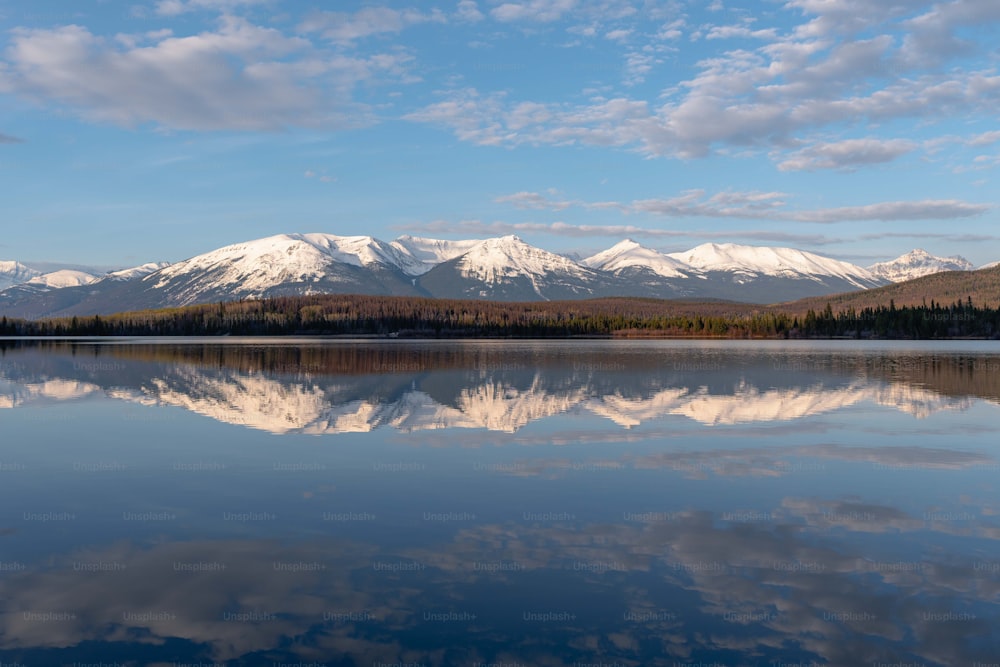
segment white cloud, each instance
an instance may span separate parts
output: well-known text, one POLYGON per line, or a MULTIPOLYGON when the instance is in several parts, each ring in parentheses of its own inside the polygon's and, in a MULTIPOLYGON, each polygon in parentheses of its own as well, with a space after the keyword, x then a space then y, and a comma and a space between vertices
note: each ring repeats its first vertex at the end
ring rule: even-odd
POLYGON ((935 4, 926 12, 908 21, 903 25, 911 31, 906 37, 901 53, 901 58, 912 65, 929 65, 936 64, 947 58, 969 53, 975 50, 974 44, 961 38, 958 33, 962 28, 986 25, 1000 21, 1000 3, 980 0, 955 0, 935 4))
POLYGON ((481 95, 476 91, 467 89, 459 92, 449 100, 433 104, 419 111, 404 115, 405 119, 413 121, 444 125, 452 129, 459 139, 482 145, 501 145, 505 133, 500 123, 494 119, 502 113, 503 94, 481 95))
MULTIPOLYGON (((871 3, 866 0, 788 0, 783 8, 805 16, 805 22, 780 33, 775 29, 743 23, 707 29, 709 37, 752 37, 765 41, 760 47, 724 51, 697 63, 695 75, 663 90, 658 103, 642 99, 593 97, 589 102, 558 102, 536 99, 529 101, 548 110, 535 116, 540 120, 510 127, 511 111, 526 100, 469 89, 454 92, 444 101, 409 114, 409 118, 451 127, 466 140, 489 145, 555 145, 578 144, 622 147, 654 157, 696 158, 734 149, 768 152, 783 169, 852 169, 897 158, 915 147, 917 136, 865 144, 838 135, 877 134, 875 126, 896 121, 921 122, 920 133, 926 135, 936 122, 977 114, 991 114, 1000 102, 1000 78, 994 70, 971 71, 960 68, 915 69, 906 56, 905 36, 914 34, 933 17, 941 18, 950 34, 958 34, 966 26, 1000 19, 1000 4, 957 1, 932 6, 929 0, 900 0, 894 3, 871 3)), ((685 19, 675 17, 651 42, 626 52, 621 84, 630 88, 647 80, 652 69, 662 62, 663 39, 678 39, 685 19)), ((529 6, 553 21, 559 13, 553 4, 522 2, 503 5, 526 20, 529 6)), ((603 28, 599 20, 570 28, 576 32, 622 36, 626 27, 603 28)), ((581 1, 574 15, 600 16, 593 4, 581 1)), ((630 43, 639 40, 639 32, 629 34, 630 43)))
POLYGON ((809 171, 823 169, 831 169, 849 171, 854 170, 861 166, 889 162, 914 150, 917 146, 916 142, 900 139, 883 140, 874 138, 852 139, 827 143, 818 143, 795 152, 778 164, 778 168, 783 171, 809 171))
POLYGON ((234 17, 222 17, 217 30, 184 37, 155 36, 149 45, 133 46, 102 38, 77 25, 47 30, 15 29, 6 53, 6 69, 0 69, 0 92, 16 93, 29 98, 60 103, 90 120, 128 126, 150 122, 166 128, 193 130, 272 130, 287 127, 338 127, 361 124, 368 120, 367 110, 351 101, 350 92, 358 82, 403 75, 408 56, 404 54, 376 55, 364 59, 320 53, 304 38, 286 36, 277 30, 259 27, 234 17))
POLYGON ((987 132, 981 133, 972 137, 967 140, 968 145, 973 146, 984 146, 991 145, 999 141, 1000 141, 1000 131, 989 131, 987 132))
POLYGON ((558 201, 552 200, 539 193, 522 191, 509 195, 497 197, 494 201, 501 203, 509 203, 518 208, 525 209, 550 210, 563 210, 576 204, 574 202, 566 201, 558 201))
POLYGON ((773 28, 754 30, 744 24, 737 26, 712 26, 705 35, 705 39, 712 40, 722 39, 745 38, 772 40, 777 37, 777 30, 773 28))
POLYGON ((628 202, 587 202, 576 200, 553 200, 540 193, 524 191, 500 197, 494 201, 513 204, 516 208, 560 211, 573 207, 592 209, 616 209, 626 214, 648 214, 665 217, 697 217, 819 223, 867 221, 942 220, 972 217, 989 211, 991 206, 955 200, 924 200, 884 202, 860 206, 813 209, 793 209, 788 207, 785 193, 753 191, 724 191, 709 195, 704 189, 687 190, 674 197, 645 199, 628 202))
POLYGON ((468 22, 477 22, 483 20, 486 16, 479 10, 475 0, 459 0, 457 7, 456 13, 459 19, 468 22))
POLYGON ((1000 241, 1000 236, 983 234, 939 233, 895 232, 888 232, 884 233, 875 233, 860 235, 860 240, 878 240, 892 238, 925 239, 945 240, 950 242, 965 243, 978 243, 992 241, 1000 241))
POLYGON ((868 0, 787 0, 785 8, 801 10, 802 14, 815 17, 796 30, 799 37, 853 36, 891 20, 908 16, 930 4, 929 0, 899 0, 892 2, 872 2, 868 0))
POLYGON ((353 13, 326 11, 317 11, 312 13, 300 24, 299 29, 305 32, 318 32, 325 38, 335 42, 346 43, 375 35, 400 33, 408 27, 424 23, 446 23, 445 15, 436 9, 427 14, 415 9, 394 9, 386 7, 365 7, 353 13))
POLYGON ((188 12, 205 10, 209 11, 230 12, 242 6, 265 4, 272 0, 159 0, 155 6, 155 12, 162 16, 175 16, 188 12))
POLYGON ((980 215, 991 209, 990 205, 970 203, 958 200, 919 200, 887 202, 862 206, 829 208, 810 211, 799 211, 789 214, 785 219, 807 222, 826 223, 857 221, 943 220, 965 218, 980 215))
POLYGON ((625 68, 625 74, 623 83, 628 86, 638 85, 644 81, 647 75, 656 65, 661 63, 662 60, 650 54, 637 52, 631 52, 626 55, 625 68))
POLYGON ((527 0, 522 2, 506 2, 494 8, 491 12, 491 16, 496 20, 502 22, 515 22, 520 21, 540 23, 546 23, 556 21, 575 8, 578 0, 527 0))

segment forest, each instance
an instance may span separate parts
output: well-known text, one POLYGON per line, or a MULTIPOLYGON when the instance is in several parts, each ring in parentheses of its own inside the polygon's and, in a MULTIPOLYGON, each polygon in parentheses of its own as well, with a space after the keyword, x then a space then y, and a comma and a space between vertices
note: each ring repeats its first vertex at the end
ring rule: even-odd
POLYGON ((524 303, 358 295, 311 295, 225 302, 155 310, 37 320, 0 319, 0 336, 237 336, 282 335, 369 336, 408 338, 510 338, 621 337, 754 338, 1000 338, 1000 309, 974 304, 971 297, 949 304, 934 302, 898 307, 893 303, 834 312, 829 302, 822 310, 796 314, 774 307, 718 302, 695 303, 635 298, 610 298, 574 301, 524 303))

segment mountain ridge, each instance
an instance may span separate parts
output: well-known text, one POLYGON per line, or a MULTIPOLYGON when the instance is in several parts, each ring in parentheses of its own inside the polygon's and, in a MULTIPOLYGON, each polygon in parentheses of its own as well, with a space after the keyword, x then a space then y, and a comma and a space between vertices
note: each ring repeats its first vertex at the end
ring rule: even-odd
POLYGON ((949 257, 937 257, 920 248, 918 248, 892 260, 878 263, 869 266, 867 270, 875 276, 894 283, 946 271, 965 271, 974 270, 974 265, 963 257, 957 255, 949 257))

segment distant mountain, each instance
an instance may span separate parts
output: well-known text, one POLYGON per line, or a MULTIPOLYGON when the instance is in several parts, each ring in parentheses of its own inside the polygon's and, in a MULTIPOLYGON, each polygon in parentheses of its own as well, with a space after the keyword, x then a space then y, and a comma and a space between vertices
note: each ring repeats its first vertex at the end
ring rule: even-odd
POLYGON ((15 261, 0 261, 0 290, 23 283, 42 274, 42 272, 15 261))
POLYGON ((64 269, 40 275, 29 280, 24 284, 36 287, 48 289, 55 289, 85 285, 96 281, 101 278, 94 274, 77 270, 64 269))
MULTIPOLYGON (((98 276, 87 272, 68 269, 63 269, 34 276, 27 280, 6 288, 0 292, 0 312, 3 312, 4 305, 16 303, 37 304, 40 300, 44 300, 47 293, 60 292, 65 294, 64 289, 84 286, 99 280, 98 276)), ((18 316, 30 316, 26 314, 18 316)))
POLYGON ((961 256, 955 256, 944 258, 934 256, 921 249, 916 249, 893 260, 874 264, 868 267, 868 271, 877 277, 892 282, 900 282, 944 271, 966 271, 974 269, 974 265, 961 256))
POLYGON ((5 277, 7 289, 0 290, 0 314, 15 317, 86 315, 244 299, 324 293, 470 298, 508 301, 557 300, 620 296, 769 303, 876 288, 890 281, 849 263, 791 248, 705 243, 685 252, 663 253, 627 239, 590 257, 579 260, 535 247, 514 236, 465 240, 445 240, 403 236, 388 243, 373 237, 312 234, 283 234, 230 245, 173 264, 151 263, 98 276, 62 271, 30 284, 40 274, 17 262, 0 263, 0 276, 5 277))

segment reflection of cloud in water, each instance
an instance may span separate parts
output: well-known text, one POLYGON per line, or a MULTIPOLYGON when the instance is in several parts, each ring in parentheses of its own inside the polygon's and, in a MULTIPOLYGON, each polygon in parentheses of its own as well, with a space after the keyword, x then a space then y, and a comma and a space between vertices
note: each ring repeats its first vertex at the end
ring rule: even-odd
POLYGON ((840 665, 906 659, 955 664, 986 660, 999 646, 990 637, 1000 579, 995 571, 976 570, 974 560, 945 554, 911 554, 886 564, 855 543, 826 540, 827 529, 844 525, 830 514, 869 513, 883 529, 910 529, 913 520, 895 508, 850 500, 835 503, 786 498, 769 522, 720 522, 718 516, 702 511, 679 512, 657 519, 592 524, 520 522, 466 526, 440 541, 387 552, 358 541, 326 540, 283 545, 273 541, 205 541, 155 544, 144 547, 123 543, 77 552, 37 568, 0 577, 2 648, 73 647, 85 641, 158 643, 175 636, 209 647, 212 660, 229 660, 281 647, 303 661, 349 655, 357 662, 422 662, 434 665, 506 660, 535 664, 568 664, 567 647, 578 656, 612 655, 635 664, 648 664, 649 651, 679 659, 715 651, 735 651, 769 660, 799 646, 807 658, 840 665), (525 609, 560 610, 580 615, 573 623, 526 625, 519 620, 525 609), (478 623, 426 623, 424 611, 470 611, 481 615, 478 623), (427 564, 420 572, 378 572, 375 562, 427 564), (73 613, 71 620, 38 623, 24 612, 73 613), (949 621, 956 609, 975 616, 949 621), (283 571, 276 564, 296 564, 299 572, 283 571), (802 531, 801 519, 814 522, 814 530, 802 531))
POLYGON ((0 376, 0 408, 7 408, 24 407, 28 405, 77 400, 100 392, 100 387, 91 383, 73 380, 57 379, 26 383, 17 383, 3 380, 0 376))
POLYGON ((576 472, 590 472, 630 468, 679 472, 686 478, 705 479, 710 475, 742 477, 778 477, 794 473, 822 472, 825 468, 824 461, 869 462, 874 470, 958 470, 982 467, 996 469, 1000 466, 994 457, 980 452, 910 446, 856 447, 833 444, 818 444, 805 446, 747 447, 739 449, 708 449, 663 451, 644 455, 634 455, 625 450, 619 458, 596 458, 520 459, 505 467, 497 466, 496 473, 516 476, 557 478, 576 472))
POLYGON ((236 541, 220 542, 206 541, 158 544, 144 550, 127 543, 73 554, 57 563, 58 569, 42 569, 0 579, 0 598, 8 600, 0 617, 2 644, 4 649, 34 647, 68 647, 90 639, 108 642, 136 641, 157 643, 171 636, 211 645, 213 659, 226 660, 277 645, 281 637, 296 635, 302 628, 319 622, 330 608, 366 610, 382 618, 391 612, 375 595, 355 590, 349 577, 350 568, 370 567, 372 548, 343 543, 284 547, 272 542, 236 541), (336 567, 313 572, 282 572, 275 569, 275 563, 337 563, 336 567), (40 623, 32 613, 69 613, 73 618, 40 623))
MULTIPOLYGON (((1000 582, 994 573, 977 572, 972 562, 960 567, 928 563, 915 572, 908 562, 876 563, 865 554, 831 547, 796 529, 794 524, 770 523, 719 525, 709 512, 673 513, 668 520, 615 525, 559 526, 487 525, 460 531, 449 549, 411 550, 412 558, 433 558, 454 577, 474 581, 479 576, 469 565, 485 555, 498 567, 492 576, 511 586, 527 570, 571 570, 581 563, 593 566, 581 575, 589 586, 604 586, 621 592, 621 613, 643 622, 626 624, 615 632, 620 645, 638 645, 652 636, 662 638, 665 654, 680 658, 702 649, 741 651, 746 655, 766 656, 767 649, 801 647, 813 658, 832 664, 858 664, 917 657, 952 665, 984 658, 999 648, 996 641, 979 642, 976 638, 990 636, 1000 582), (946 618, 956 608, 971 608, 975 617, 950 623, 929 621, 946 618), (695 609, 669 602, 686 599, 680 590, 698 593, 695 609), (954 581, 961 577, 977 580, 974 587, 955 588, 954 581), (679 590, 666 595, 653 581, 679 590), (740 628, 753 626, 751 635, 740 628)), ((865 510, 891 521, 906 521, 904 514, 892 508, 868 506, 865 510)))

